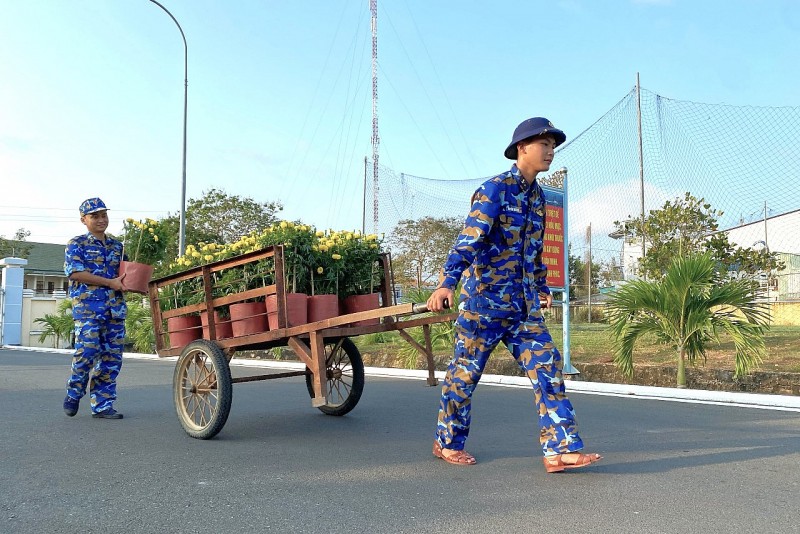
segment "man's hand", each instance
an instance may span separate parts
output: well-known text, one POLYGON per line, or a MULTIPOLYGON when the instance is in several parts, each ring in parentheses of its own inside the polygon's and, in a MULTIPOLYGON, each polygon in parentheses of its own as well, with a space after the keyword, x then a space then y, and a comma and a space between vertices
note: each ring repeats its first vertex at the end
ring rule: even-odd
POLYGON ((540 303, 540 307, 542 310, 551 308, 553 299, 551 294, 539 293, 540 303))
POLYGON ((119 277, 108 280, 108 287, 115 290, 122 291, 130 291, 124 284, 124 279, 127 275, 127 273, 119 277))
POLYGON ((439 312, 452 306, 453 302, 454 293, 452 289, 442 287, 435 290, 426 302, 429 312, 439 312), (443 305, 446 300, 447 302, 447 308, 443 305))
POLYGON ((114 290, 121 291, 130 291, 124 285, 124 279, 127 274, 123 274, 122 277, 112 278, 111 279, 89 273, 85 271, 80 271, 74 272, 68 278, 72 280, 90 285, 101 286, 107 287, 114 290))

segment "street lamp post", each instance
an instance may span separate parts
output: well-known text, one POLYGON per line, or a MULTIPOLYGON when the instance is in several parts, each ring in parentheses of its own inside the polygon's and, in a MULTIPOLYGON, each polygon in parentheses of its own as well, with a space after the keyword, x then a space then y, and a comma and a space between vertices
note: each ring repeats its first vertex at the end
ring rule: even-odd
POLYGON ((182 165, 181 200, 181 205, 179 229, 178 257, 183 256, 185 251, 185 226, 186 222, 185 218, 186 204, 186 158, 187 136, 187 119, 188 97, 188 49, 184 33, 180 25, 173 15, 160 3, 155 0, 148 0, 158 6, 169 15, 179 29, 184 45, 184 99, 183 122, 183 142, 182 165))

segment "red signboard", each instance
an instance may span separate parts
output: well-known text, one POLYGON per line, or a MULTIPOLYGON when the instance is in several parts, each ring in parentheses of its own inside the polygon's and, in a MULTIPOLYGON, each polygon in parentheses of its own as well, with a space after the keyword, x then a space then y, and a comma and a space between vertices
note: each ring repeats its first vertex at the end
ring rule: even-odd
POLYGON ((547 285, 552 289, 564 289, 566 282, 566 267, 564 263, 564 219, 563 190, 544 188, 546 198, 546 224, 543 242, 543 261, 548 266, 547 285))

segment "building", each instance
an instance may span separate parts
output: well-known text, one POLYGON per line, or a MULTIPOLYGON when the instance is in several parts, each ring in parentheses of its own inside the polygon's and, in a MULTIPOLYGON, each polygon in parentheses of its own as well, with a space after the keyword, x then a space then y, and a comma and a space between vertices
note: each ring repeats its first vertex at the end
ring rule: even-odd
POLYGON ((795 301, 800 300, 800 237, 797 230, 800 226, 800 209, 784 214, 765 218, 758 221, 740 225, 723 231, 727 233, 730 244, 743 248, 762 249, 776 254, 778 261, 782 263, 784 268, 774 273, 776 300, 783 301, 795 301))
POLYGON ((51 295, 55 292, 66 292, 68 288, 68 280, 64 273, 64 257, 66 245, 62 244, 24 242, 30 248, 27 257, 27 264, 24 268, 24 289, 32 290, 35 296, 51 295))
MULTIPOLYGON (((800 209, 787 213, 721 230, 716 233, 726 233, 732 246, 746 249, 765 250, 776 254, 779 262, 783 264, 783 269, 773 273, 766 273, 762 276, 765 285, 769 284, 769 298, 774 301, 789 302, 800 300, 800 235, 796 232, 800 225, 800 209)), ((617 230, 608 236, 622 241, 622 245, 620 258, 624 281, 637 279, 639 260, 642 256, 641 239, 617 230)), ((740 273, 730 272, 731 277, 736 277, 740 273)))

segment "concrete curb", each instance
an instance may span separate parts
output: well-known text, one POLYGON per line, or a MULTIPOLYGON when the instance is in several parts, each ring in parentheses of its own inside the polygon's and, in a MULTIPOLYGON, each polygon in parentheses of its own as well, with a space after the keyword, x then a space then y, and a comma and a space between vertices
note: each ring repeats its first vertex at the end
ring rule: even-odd
MULTIPOLYGON (((796 396, 729 392, 603 383, 566 380, 566 388, 568 392, 621 397, 635 399, 644 399, 691 403, 722 405, 793 412, 800 412, 800 397, 796 396)), ((305 369, 304 363, 289 361, 259 360, 235 358, 230 362, 232 366, 295 370, 305 369)), ((365 375, 420 380, 425 380, 429 374, 426 370, 415 370, 375 367, 365 367, 365 375)), ((481 384, 504 387, 531 388, 530 380, 525 377, 485 374, 481 377, 481 384)), ((5 349, 57 353, 71 355, 72 350, 31 347, 1 346, 5 349)), ((127 353, 122 358, 135 359, 176 361, 177 357, 162 358, 153 354, 127 353)), ((436 371, 435 376, 440 380, 444 379, 445 371, 436 371)))

